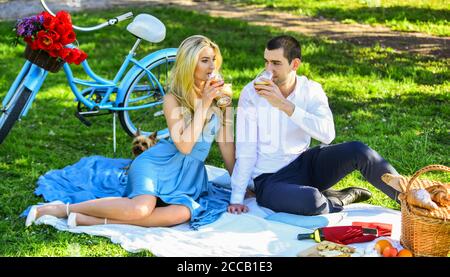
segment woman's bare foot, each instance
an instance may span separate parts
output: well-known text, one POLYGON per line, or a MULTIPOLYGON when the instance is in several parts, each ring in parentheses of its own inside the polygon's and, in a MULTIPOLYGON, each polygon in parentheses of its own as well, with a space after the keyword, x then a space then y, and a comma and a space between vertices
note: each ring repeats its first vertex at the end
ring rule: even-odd
POLYGON ((55 205, 47 205, 41 206, 37 208, 37 212, 36 219, 44 215, 51 215, 59 218, 63 218, 67 217, 67 213, 66 208, 67 208, 65 204, 57 204, 55 205))

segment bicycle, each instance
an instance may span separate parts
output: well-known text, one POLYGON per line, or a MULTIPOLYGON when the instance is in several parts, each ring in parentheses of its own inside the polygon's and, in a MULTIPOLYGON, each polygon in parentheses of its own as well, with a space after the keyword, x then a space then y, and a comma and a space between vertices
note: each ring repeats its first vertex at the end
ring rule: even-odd
MULTIPOLYGON (((147 14, 139 14, 127 27, 127 31, 134 35, 137 39, 115 76, 113 80, 104 79, 93 71, 86 60, 81 63, 85 72, 93 80, 84 80, 75 78, 69 65, 65 63, 63 67, 69 85, 78 102, 76 115, 84 125, 90 126, 91 122, 86 119, 86 117, 113 113, 114 153, 116 149, 116 137, 115 132, 117 112, 122 127, 128 135, 133 136, 139 127, 141 134, 149 135, 157 131, 158 139, 168 137, 169 135, 162 109, 163 98, 167 89, 169 73, 176 57, 177 49, 173 48, 161 49, 151 53, 139 60, 135 60, 136 50, 143 39, 156 44, 165 38, 165 25, 155 17, 147 14), (124 74, 131 62, 133 66, 124 74), (87 87, 80 91, 77 86, 87 87)), ((27 60, 3 100, 0 118, 0 145, 17 121, 26 115, 40 88, 49 72, 27 60)), ((80 27, 73 24, 73 29, 87 32, 101 29, 105 27, 114 25, 122 21, 133 17, 133 13, 129 12, 92 27, 80 27)), ((40 0, 44 9, 54 16, 54 13, 49 9, 44 0, 40 0)))

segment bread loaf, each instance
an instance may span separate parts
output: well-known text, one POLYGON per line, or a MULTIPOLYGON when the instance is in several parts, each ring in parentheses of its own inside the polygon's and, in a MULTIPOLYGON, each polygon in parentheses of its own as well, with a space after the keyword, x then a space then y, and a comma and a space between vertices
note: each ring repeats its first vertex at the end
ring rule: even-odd
POLYGON ((400 192, 405 192, 409 179, 400 175, 395 175, 388 173, 386 173, 382 175, 381 179, 388 185, 392 187, 396 190, 400 192))
POLYGON ((408 204, 416 206, 422 208, 424 208, 431 211, 439 208, 436 203, 432 201, 430 193, 425 189, 411 189, 413 190, 409 190, 406 196, 406 200, 408 204))
POLYGON ((450 185, 446 184, 448 185, 436 185, 429 187, 426 188, 430 195, 432 200, 440 206, 443 207, 450 207, 450 185))

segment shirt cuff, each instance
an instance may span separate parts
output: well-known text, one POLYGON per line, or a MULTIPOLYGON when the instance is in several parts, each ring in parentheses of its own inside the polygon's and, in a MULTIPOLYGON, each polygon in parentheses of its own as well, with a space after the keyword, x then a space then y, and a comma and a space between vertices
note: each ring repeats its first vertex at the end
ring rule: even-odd
POLYGON ((230 204, 243 204, 244 200, 245 194, 246 191, 242 192, 233 192, 231 193, 230 204))
POLYGON ((302 121, 306 114, 306 111, 296 105, 295 106, 293 114, 290 117, 294 122, 298 124, 302 121))

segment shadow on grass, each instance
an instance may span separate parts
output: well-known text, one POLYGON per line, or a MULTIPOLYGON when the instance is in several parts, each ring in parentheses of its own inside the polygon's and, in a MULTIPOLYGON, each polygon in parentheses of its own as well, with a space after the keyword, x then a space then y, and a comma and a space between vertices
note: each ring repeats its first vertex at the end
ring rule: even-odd
POLYGON ((265 9, 285 11, 291 13, 296 10, 304 8, 307 12, 316 17, 299 17, 295 16, 281 17, 276 17, 266 14, 253 14, 250 21, 261 23, 267 22, 282 28, 298 28, 300 32, 306 29, 312 36, 324 36, 337 41, 346 41, 361 46, 373 47, 378 44, 404 52, 446 58, 450 57, 450 46, 448 42, 448 30, 446 21, 450 20, 450 10, 441 10, 403 6, 379 8, 364 7, 360 8, 341 7, 307 7, 303 4, 286 6, 282 5, 275 7, 269 3, 265 9), (321 20, 322 16, 334 20, 345 21, 352 20, 367 24, 376 23, 389 27, 402 30, 402 32, 394 32, 388 29, 372 28, 362 28, 356 25, 339 25, 332 21, 321 20), (411 29, 420 32, 427 32, 431 30, 443 37, 412 34, 407 33, 411 29))

